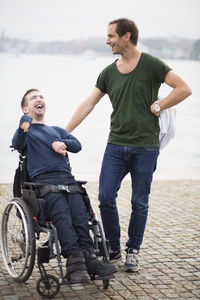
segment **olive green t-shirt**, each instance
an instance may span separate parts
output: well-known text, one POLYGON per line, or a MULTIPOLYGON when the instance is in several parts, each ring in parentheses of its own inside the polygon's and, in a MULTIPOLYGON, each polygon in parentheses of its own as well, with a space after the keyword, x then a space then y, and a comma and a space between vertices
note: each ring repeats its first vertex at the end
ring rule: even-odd
POLYGON ((165 75, 172 69, 159 59, 146 53, 142 53, 137 65, 134 70, 129 73, 125 74, 120 73, 115 62, 106 67, 100 74, 97 80, 96 87, 100 89, 103 93, 107 93, 111 101, 113 109, 111 116, 110 132, 109 134, 108 143, 119 145, 134 147, 159 147, 159 131, 160 131, 158 119, 156 116, 151 113, 150 107, 153 102, 156 101, 161 83, 165 82, 165 75))

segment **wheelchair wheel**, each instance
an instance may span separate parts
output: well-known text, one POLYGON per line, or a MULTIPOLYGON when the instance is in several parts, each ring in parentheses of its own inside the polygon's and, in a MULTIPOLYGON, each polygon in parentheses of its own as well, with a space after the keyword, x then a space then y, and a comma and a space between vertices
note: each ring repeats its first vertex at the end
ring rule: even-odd
POLYGON ((35 258, 35 237, 33 221, 30 215, 29 210, 26 204, 23 199, 18 198, 14 198, 6 207, 3 213, 2 219, 1 234, 1 245, 3 260, 7 270, 14 279, 19 282, 25 282, 30 276, 32 272, 34 266, 35 258))
POLYGON ((60 285, 59 281, 55 276, 51 275, 46 275, 45 277, 41 278, 37 281, 36 287, 38 294, 42 296, 44 298, 52 298, 56 296, 59 293, 60 289, 60 285))

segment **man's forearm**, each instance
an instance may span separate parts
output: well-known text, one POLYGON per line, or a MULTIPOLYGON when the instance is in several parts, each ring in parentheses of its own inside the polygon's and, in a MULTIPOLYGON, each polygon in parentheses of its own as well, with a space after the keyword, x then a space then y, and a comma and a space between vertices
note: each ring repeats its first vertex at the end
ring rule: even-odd
POLYGON ((191 95, 191 91, 189 87, 189 86, 186 85, 179 88, 180 87, 178 87, 172 90, 167 97, 166 96, 163 100, 159 101, 159 105, 162 111, 163 110, 172 107, 178 104, 191 95))
POLYGON ((94 108, 95 106, 104 95, 98 88, 95 88, 89 96, 85 101, 81 103, 73 115, 71 119, 67 125, 65 129, 70 133, 71 132, 83 121, 94 108))
POLYGON ((190 96, 192 92, 188 84, 178 75, 175 72, 171 71, 166 75, 165 82, 166 84, 173 88, 172 90, 167 97, 163 98, 160 102, 159 105, 162 111, 163 109, 169 108, 181 102, 189 96, 190 96))
MULTIPOLYGON (((160 107, 160 111, 174 106, 178 104, 188 97, 192 94, 192 92, 189 86, 182 78, 172 71, 169 71, 167 75, 166 74, 165 82, 168 86, 172 87, 172 91, 164 98, 158 102, 158 106, 160 107)), ((159 114, 155 109, 155 105, 156 101, 151 105, 151 112, 157 116, 159 116, 159 114)))
POLYGON ((85 105, 84 101, 77 109, 70 120, 66 127, 66 129, 69 133, 73 131, 87 116, 93 109, 94 107, 89 105, 85 105))

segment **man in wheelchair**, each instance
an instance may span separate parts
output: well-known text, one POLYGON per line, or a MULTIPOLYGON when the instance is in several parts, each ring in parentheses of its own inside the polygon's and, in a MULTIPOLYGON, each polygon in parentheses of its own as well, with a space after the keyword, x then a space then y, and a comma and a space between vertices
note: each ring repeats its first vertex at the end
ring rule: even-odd
POLYGON ((46 203, 48 216, 52 222, 56 227, 63 257, 67 259, 66 265, 67 269, 66 278, 71 283, 82 283, 90 281, 90 275, 107 276, 117 272, 117 266, 105 263, 96 256, 93 249, 93 242, 90 236, 88 222, 89 214, 87 209, 83 200, 83 195, 79 192, 80 186, 71 173, 70 165, 67 153, 68 151, 75 153, 81 151, 81 145, 75 137, 62 128, 55 126, 48 126, 44 124, 44 119, 46 108, 45 100, 40 91, 36 89, 31 89, 26 92, 22 99, 21 104, 22 110, 24 114, 20 120, 19 127, 16 131, 12 140, 12 146, 19 151, 23 151, 27 161, 27 169, 30 180, 32 182, 41 184, 40 195, 45 199, 46 203), (74 191, 73 193, 62 191, 66 186, 74 191))

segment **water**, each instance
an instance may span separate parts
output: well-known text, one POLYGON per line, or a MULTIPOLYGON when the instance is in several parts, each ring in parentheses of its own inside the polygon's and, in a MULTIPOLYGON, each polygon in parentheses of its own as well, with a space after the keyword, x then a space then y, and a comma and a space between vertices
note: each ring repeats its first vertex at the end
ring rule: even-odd
MULTIPOLYGON (((95 54, 88 53, 87 55, 79 56, 24 55, 0 54, 0 97, 1 101, 0 122, 0 183, 13 182, 13 176, 18 160, 18 156, 17 152, 10 152, 9 147, 13 134, 18 125, 21 114, 20 104, 21 98, 25 91, 30 88, 38 88, 45 94, 48 106, 46 116, 46 124, 64 127, 73 113, 78 104, 86 98, 92 90, 95 85, 96 79, 100 71, 107 65, 113 61, 114 57, 95 57, 95 54)), ((193 92, 192 96, 177 106, 176 134, 174 139, 170 141, 169 145, 162 150, 158 162, 158 166, 154 176, 155 179, 200 179, 200 87, 199 83, 200 71, 200 62, 193 61, 173 60, 168 60, 167 63, 180 75, 188 82, 191 87, 193 92)), ((98 180, 103 154, 109 130, 109 118, 111 111, 111 105, 107 96, 104 96, 95 109, 87 118, 73 133, 82 142, 83 150, 77 154, 70 154, 71 165, 73 169, 73 173, 77 179, 98 180)), ((160 91, 159 95, 163 97, 171 90, 164 84, 160 91)))

